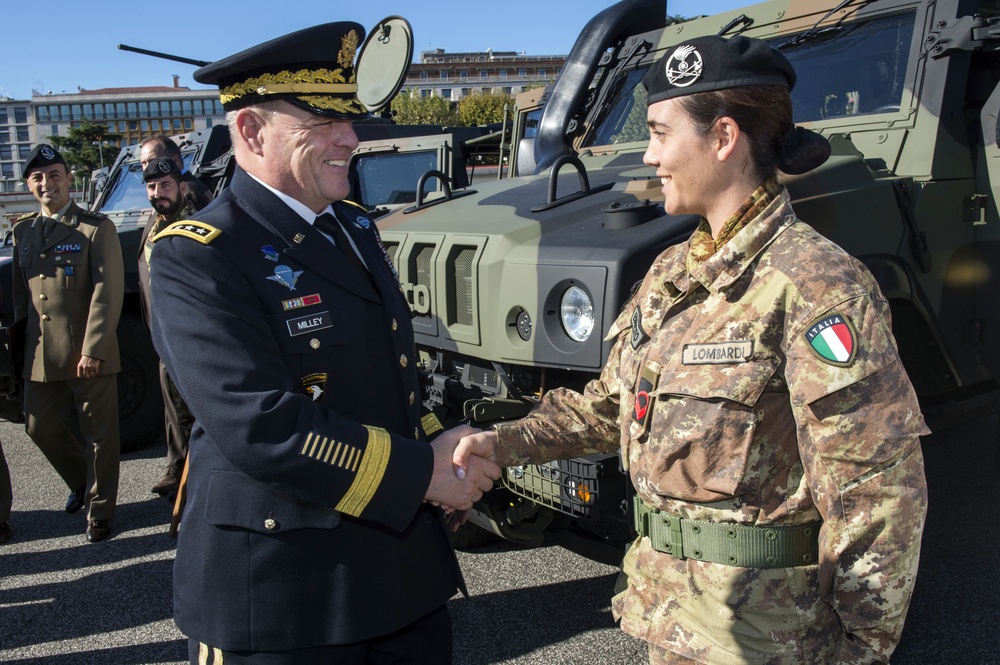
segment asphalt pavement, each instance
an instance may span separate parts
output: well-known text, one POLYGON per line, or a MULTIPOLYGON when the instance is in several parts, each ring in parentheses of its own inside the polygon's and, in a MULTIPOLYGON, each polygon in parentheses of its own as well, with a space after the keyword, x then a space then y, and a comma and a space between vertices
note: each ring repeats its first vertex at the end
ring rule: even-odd
MULTIPOLYGON (((166 533, 171 505, 148 491, 163 469, 163 443, 123 456, 118 510, 111 539, 94 545, 86 543, 84 511, 70 516, 62 510, 67 490, 23 431, 23 426, 0 421, 0 435, 14 481, 13 539, 0 546, 0 662, 24 665, 100 665, 184 663, 186 644, 170 618, 174 540, 166 533)), ((924 442, 931 502, 918 581, 902 641, 891 662, 904 665, 948 663, 1000 664, 1000 532, 997 515, 1000 498, 1000 424, 995 416, 930 436, 924 442)), ((608 608, 618 570, 553 547, 528 550, 502 543, 458 553, 471 596, 449 602, 455 628, 455 665, 647 663, 644 644, 620 633, 608 608)))

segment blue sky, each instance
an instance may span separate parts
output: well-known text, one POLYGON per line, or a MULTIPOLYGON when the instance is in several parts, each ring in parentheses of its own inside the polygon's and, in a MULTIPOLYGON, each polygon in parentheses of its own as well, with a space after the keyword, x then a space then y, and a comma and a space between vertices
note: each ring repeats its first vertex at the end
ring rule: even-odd
MULTIPOLYGON (((180 76, 180 86, 205 88, 191 78, 195 67, 116 49, 118 43, 208 61, 216 60, 263 41, 319 23, 351 19, 369 28, 388 15, 402 15, 413 25, 416 59, 421 51, 439 48, 451 52, 494 50, 525 52, 530 55, 567 54, 580 30, 594 14, 614 3, 610 0, 496 0, 492 2, 444 2, 428 0, 364 0, 360 2, 305 0, 248 0, 238 3, 219 3, 208 0, 166 0, 157 3, 114 0, 93 2, 11 3, 4 10, 3 60, 0 69, 0 94, 23 100, 31 98, 32 90, 72 93, 79 89, 172 85, 174 73, 180 76)), ((685 16, 712 14, 748 4, 747 0, 668 0, 668 13, 685 16)))

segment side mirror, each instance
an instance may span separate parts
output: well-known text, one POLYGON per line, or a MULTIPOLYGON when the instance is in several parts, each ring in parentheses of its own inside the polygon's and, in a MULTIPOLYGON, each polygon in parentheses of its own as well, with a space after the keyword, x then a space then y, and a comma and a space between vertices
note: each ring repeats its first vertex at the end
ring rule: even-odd
POLYGON ((413 51, 413 41, 412 28, 406 19, 396 16, 391 16, 380 21, 371 31, 358 53, 355 69, 359 100, 365 105, 370 112, 375 112, 387 106, 402 87, 412 59, 413 51))

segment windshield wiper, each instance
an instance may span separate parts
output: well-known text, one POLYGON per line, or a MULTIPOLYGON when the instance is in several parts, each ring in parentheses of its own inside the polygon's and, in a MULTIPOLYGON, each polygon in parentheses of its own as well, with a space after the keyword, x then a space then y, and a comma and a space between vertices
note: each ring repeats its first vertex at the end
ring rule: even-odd
MULTIPOLYGON (((850 15, 846 15, 834 25, 823 28, 817 27, 828 18, 856 0, 844 0, 828 12, 808 30, 776 46, 778 50, 792 48, 813 42, 829 40, 840 34, 844 29, 842 24, 850 15)), ((867 5, 878 0, 864 0, 863 5, 867 5)), ((861 7, 859 5, 854 11, 861 7)))

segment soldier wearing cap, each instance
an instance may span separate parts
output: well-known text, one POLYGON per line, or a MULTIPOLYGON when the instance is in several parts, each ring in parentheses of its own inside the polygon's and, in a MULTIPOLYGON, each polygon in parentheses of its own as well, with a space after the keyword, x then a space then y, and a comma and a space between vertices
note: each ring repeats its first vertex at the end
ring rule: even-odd
MULTIPOLYGON (((149 257, 158 234, 171 224, 191 216, 196 209, 189 196, 188 184, 176 162, 170 158, 162 157, 148 160, 144 165, 143 176, 150 202, 156 213, 148 220, 142 233, 138 258, 138 281, 145 322, 149 325, 151 315, 149 285, 149 257)), ((164 405, 164 416, 167 462, 163 475, 152 487, 152 492, 161 495, 167 495, 176 491, 179 485, 188 450, 188 443, 194 419, 160 360, 159 365, 160 384, 164 405)))
POLYGON ((121 250, 114 224, 105 216, 83 210, 70 199, 68 171, 63 157, 49 145, 39 144, 30 153, 22 169, 30 191, 40 203, 40 214, 19 220, 14 228, 13 295, 15 320, 25 319, 24 404, 27 432, 72 491, 66 505, 67 512, 76 512, 86 503, 88 523, 86 533, 89 542, 103 541, 111 532, 118 490, 120 442, 116 375, 121 369, 116 331, 124 294, 124 273, 121 250), (78 428, 68 423, 71 417, 80 419, 78 428))
POLYGON ((885 663, 899 640, 915 579, 926 506, 926 490, 919 436, 928 433, 892 336, 888 303, 865 266, 797 219, 776 171, 800 175, 826 160, 831 149, 823 137, 793 125, 790 94, 796 75, 786 57, 761 40, 714 37, 690 38, 651 64, 645 77, 651 138, 643 162, 656 169, 667 213, 700 215, 702 223, 688 240, 660 254, 605 338, 614 345, 601 376, 580 393, 562 389, 549 392, 529 417, 462 440, 454 462, 462 464, 464 444, 495 444, 498 463, 512 465, 618 450, 636 491, 635 524, 638 536, 622 562, 629 586, 612 601, 624 631, 649 642, 650 663, 885 663))
POLYGON ((150 259, 153 344, 195 416, 184 488, 187 501, 178 535, 174 577, 174 613, 179 629, 189 637, 191 662, 296 663, 451 662, 451 627, 445 602, 464 585, 437 502, 465 509, 500 475, 498 466, 477 458, 460 480, 450 459, 465 426, 426 440, 434 421, 423 417, 411 318, 388 256, 366 211, 342 200, 348 194, 347 165, 358 142, 350 122, 367 114, 357 95, 354 58, 364 30, 353 22, 318 25, 270 41, 196 70, 195 80, 219 85, 238 165, 230 186, 206 208, 158 233, 150 259))
POLYGON ((156 135, 147 138, 140 142, 140 164, 143 169, 152 161, 162 158, 166 158, 172 160, 180 171, 181 179, 185 186, 185 198, 194 211, 206 206, 214 198, 210 189, 198 178, 185 169, 183 157, 179 146, 170 137, 163 135, 156 135))

